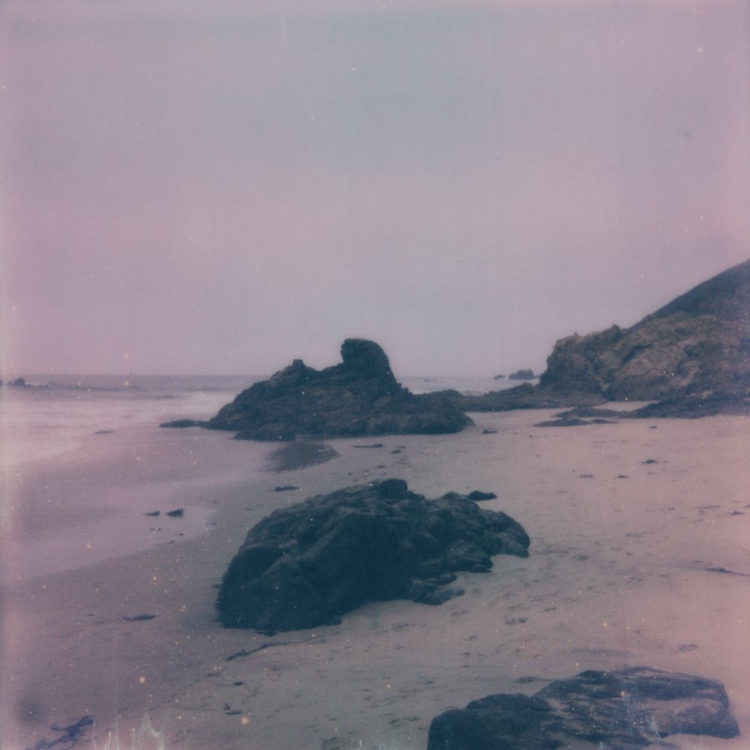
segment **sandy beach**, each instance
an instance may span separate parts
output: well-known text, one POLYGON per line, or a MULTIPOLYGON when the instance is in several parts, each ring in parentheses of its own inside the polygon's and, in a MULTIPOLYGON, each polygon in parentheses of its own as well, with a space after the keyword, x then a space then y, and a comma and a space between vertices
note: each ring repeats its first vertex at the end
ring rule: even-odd
MULTIPOLYGON (((71 725, 86 713, 94 718, 97 748, 117 729, 123 749, 146 714, 161 733, 148 747, 254 750, 385 748, 425 748, 430 720, 444 710, 494 692, 535 692, 548 681, 585 670, 641 665, 711 677, 725 684, 742 735, 735 740, 670 736, 680 747, 733 750, 749 746, 750 714, 747 632, 750 615, 750 435, 747 418, 723 416, 696 420, 628 421, 563 428, 536 428, 553 410, 473 415, 476 425, 457 435, 327 440, 340 456, 322 464, 279 472, 264 469, 275 446, 235 441, 227 433, 141 428, 90 437, 80 450, 6 475, 4 490, 16 498, 3 545, 1 741, 2 750, 23 750, 60 736, 49 727, 71 725), (482 506, 507 512, 523 525, 533 541, 528 559, 498 556, 490 574, 461 574, 459 582, 466 594, 435 608, 404 601, 370 604, 346 616, 340 625, 272 636, 219 627, 214 608, 217 584, 248 529, 275 508, 341 487, 387 477, 403 477, 413 490, 434 498, 447 492, 492 491, 499 497, 482 506), (184 508, 182 519, 166 518, 167 510, 184 508), (300 489, 276 492, 284 484, 300 489)), ((78 746, 90 747, 91 729, 78 746)))

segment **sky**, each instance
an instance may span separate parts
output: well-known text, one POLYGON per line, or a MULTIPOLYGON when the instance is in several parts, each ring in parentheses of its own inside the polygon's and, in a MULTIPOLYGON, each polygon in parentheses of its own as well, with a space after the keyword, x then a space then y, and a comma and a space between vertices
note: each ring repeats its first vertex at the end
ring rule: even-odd
POLYGON ((527 366, 541 372, 557 338, 632 323, 708 277, 750 257, 750 7, 745 0, 399 0, 0 0, 0 377, 45 373, 268 374, 301 357, 314 368, 335 364, 345 337, 368 337, 382 344, 397 375, 490 375, 527 366))

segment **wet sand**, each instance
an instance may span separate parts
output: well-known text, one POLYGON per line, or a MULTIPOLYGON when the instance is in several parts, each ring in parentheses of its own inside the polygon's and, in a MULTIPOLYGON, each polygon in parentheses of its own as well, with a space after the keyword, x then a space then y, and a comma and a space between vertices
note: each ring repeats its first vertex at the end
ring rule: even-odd
MULTIPOLYGON (((146 712, 163 731, 167 748, 278 750, 293 748, 424 748, 432 716, 492 692, 535 692, 548 681, 581 671, 637 665, 694 673, 723 681, 743 736, 735 740, 671 737, 684 748, 747 748, 750 735, 750 680, 747 639, 750 603, 750 427, 747 417, 644 421, 562 428, 533 428, 553 410, 474 415, 476 426, 459 435, 378 437, 381 448, 356 449, 374 440, 329 440, 339 459, 278 473, 265 470, 273 447, 233 440, 225 434, 196 430, 127 432, 91 438, 81 472, 82 456, 68 456, 23 478, 42 511, 56 481, 65 486, 66 512, 39 522, 45 533, 76 547, 93 537, 101 555, 83 567, 28 577, 2 587, 2 748, 19 750, 58 736, 48 727, 73 723, 86 713, 94 717, 99 744, 117 722, 123 748, 146 712), (340 625, 272 636, 219 628, 214 614, 215 587, 249 527, 273 509, 349 484, 392 476, 405 478, 413 490, 433 498, 448 491, 490 490, 499 496, 482 507, 504 510, 523 524, 533 540, 529 559, 497 556, 492 573, 461 575, 465 595, 434 608, 401 601, 369 605, 346 616, 340 625), (177 505, 203 518, 193 538, 137 529, 145 511, 177 505), (148 535, 148 543, 132 555, 119 556, 118 530, 133 527, 133 537, 148 535), (95 529, 79 512, 98 513, 95 529), (300 489, 276 493, 280 483, 300 489), (170 535, 154 546, 158 533, 170 535)), ((67 565, 84 564, 79 549, 67 565)), ((41 542, 31 534, 29 550, 41 542)))

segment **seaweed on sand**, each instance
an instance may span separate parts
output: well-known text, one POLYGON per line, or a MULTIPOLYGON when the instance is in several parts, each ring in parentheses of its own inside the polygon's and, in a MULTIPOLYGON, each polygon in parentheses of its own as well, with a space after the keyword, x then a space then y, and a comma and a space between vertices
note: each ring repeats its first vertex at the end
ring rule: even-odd
POLYGON ((39 740, 32 750, 47 750, 54 747, 58 750, 69 750, 77 745, 82 738, 87 728, 93 725, 93 718, 85 714, 76 722, 70 725, 64 727, 60 727, 54 724, 50 727, 53 732, 57 732, 62 734, 57 738, 52 740, 39 740))

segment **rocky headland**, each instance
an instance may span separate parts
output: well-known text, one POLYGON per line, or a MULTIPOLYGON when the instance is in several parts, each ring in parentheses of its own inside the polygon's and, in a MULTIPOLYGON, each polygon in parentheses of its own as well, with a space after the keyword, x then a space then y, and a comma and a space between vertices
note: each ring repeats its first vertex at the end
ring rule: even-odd
POLYGON ((532 696, 521 694, 495 694, 473 701, 464 709, 450 710, 433 719, 429 732, 428 750, 550 750, 566 747, 619 750, 638 750, 652 744, 660 747, 676 748, 663 739, 676 733, 731 738, 739 734, 737 723, 728 711, 729 701, 722 683, 687 674, 663 672, 645 667, 633 667, 611 672, 587 671, 571 678, 554 681, 532 696))
POLYGON ((716 276, 685 293, 627 330, 614 326, 604 331, 583 336, 575 335, 558 341, 547 362, 547 369, 540 379, 540 389, 548 391, 581 392, 599 395, 608 400, 648 401, 688 397, 712 398, 718 396, 744 398, 750 386, 750 260, 716 276))
POLYGON ((413 394, 397 382, 386 354, 378 344, 364 339, 346 339, 341 346, 342 363, 319 371, 307 366, 299 359, 267 380, 255 384, 238 395, 233 402, 224 406, 215 417, 204 423, 186 420, 168 423, 161 426, 176 427, 201 425, 210 429, 235 431, 237 439, 272 441, 294 440, 297 435, 315 437, 353 437, 392 434, 434 434, 459 432, 472 422, 452 400, 440 394, 413 394))
POLYGON ((468 411, 497 411, 521 408, 581 407, 609 401, 656 401, 628 416, 650 418, 661 416, 696 417, 719 413, 737 413, 750 411, 750 261, 746 261, 700 284, 629 328, 614 325, 606 330, 582 336, 575 334, 556 342, 537 387, 527 383, 517 388, 469 398, 454 396, 453 403, 468 411))
POLYGON ((450 586, 459 571, 486 572, 492 568, 491 556, 505 554, 527 557, 530 540, 521 525, 504 513, 481 509, 469 498, 452 492, 432 501, 409 490, 405 480, 387 479, 364 485, 349 487, 276 511, 253 527, 224 575, 217 602, 220 622, 228 627, 250 628, 262 631, 287 631, 339 623, 341 615, 367 602, 403 599, 437 605, 463 592, 450 586))

